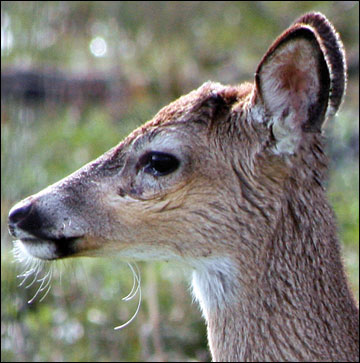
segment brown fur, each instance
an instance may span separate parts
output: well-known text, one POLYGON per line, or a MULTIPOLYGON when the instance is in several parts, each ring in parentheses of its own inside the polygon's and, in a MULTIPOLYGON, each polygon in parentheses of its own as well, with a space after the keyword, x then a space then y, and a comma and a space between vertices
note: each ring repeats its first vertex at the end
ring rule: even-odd
POLYGON ((332 26, 323 15, 312 13, 304 16, 275 41, 258 66, 254 84, 227 86, 209 82, 165 107, 152 120, 136 130, 117 146, 99 158, 63 180, 14 206, 9 215, 10 231, 34 257, 51 260, 64 257, 118 255, 124 259, 177 259, 194 269, 193 288, 207 322, 210 350, 215 361, 358 361, 358 312, 349 288, 342 263, 333 213, 327 202, 323 185, 326 178, 327 159, 323 151, 322 125, 338 110, 345 87, 345 61, 342 45, 332 26), (160 175, 148 161, 155 151, 171 156, 179 162, 173 171, 160 175))

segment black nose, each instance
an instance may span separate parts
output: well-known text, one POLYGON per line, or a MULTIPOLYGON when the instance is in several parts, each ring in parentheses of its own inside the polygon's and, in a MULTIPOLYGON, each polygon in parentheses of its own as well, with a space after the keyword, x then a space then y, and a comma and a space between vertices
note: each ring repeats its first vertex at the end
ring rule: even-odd
POLYGON ((9 222, 9 225, 14 225, 20 222, 28 217, 30 213, 32 208, 32 203, 30 202, 26 202, 28 203, 18 206, 16 205, 10 210, 8 218, 9 222))
POLYGON ((10 210, 8 218, 9 230, 11 234, 17 238, 16 231, 20 229, 29 233, 34 234, 34 232, 40 230, 43 224, 43 222, 35 208, 34 201, 30 199, 21 202, 17 204, 10 210))

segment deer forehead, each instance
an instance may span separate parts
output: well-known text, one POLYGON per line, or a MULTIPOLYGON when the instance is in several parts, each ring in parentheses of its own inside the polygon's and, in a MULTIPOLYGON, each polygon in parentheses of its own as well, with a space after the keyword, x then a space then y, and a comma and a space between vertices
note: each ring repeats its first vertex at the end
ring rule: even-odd
POLYGON ((230 86, 225 86, 218 83, 208 81, 197 89, 179 98, 163 108, 149 121, 135 130, 126 138, 125 142, 129 144, 135 144, 138 146, 152 140, 158 134, 163 135, 165 141, 160 141, 161 137, 156 137, 156 142, 163 145, 174 140, 174 138, 180 138, 185 136, 181 131, 195 132, 198 128, 196 125, 204 125, 209 126, 216 116, 219 109, 223 108, 230 112, 237 101, 245 99, 251 92, 250 84, 246 83, 236 87, 230 86), (165 133, 170 131, 171 135, 165 133), (179 132, 178 136, 175 132, 179 132))

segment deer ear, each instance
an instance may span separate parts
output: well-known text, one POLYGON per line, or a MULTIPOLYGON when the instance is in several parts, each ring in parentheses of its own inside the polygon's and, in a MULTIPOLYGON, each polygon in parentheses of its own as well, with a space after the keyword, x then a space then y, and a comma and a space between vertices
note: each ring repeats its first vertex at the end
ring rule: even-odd
POLYGON ((322 14, 311 13, 300 18, 286 31, 277 39, 264 56, 259 65, 255 77, 255 108, 260 107, 263 118, 271 128, 276 141, 276 152, 281 153, 295 153, 305 133, 316 133, 321 132, 322 125, 326 119, 334 114, 340 105, 345 86, 345 59, 342 45, 332 26, 322 14))

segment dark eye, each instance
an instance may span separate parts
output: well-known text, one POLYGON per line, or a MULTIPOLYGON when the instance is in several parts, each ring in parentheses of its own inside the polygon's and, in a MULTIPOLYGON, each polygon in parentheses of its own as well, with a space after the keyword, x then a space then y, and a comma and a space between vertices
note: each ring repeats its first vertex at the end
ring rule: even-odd
POLYGON ((154 176, 163 176, 171 173, 177 169, 180 163, 178 159, 174 156, 170 154, 161 152, 150 152, 141 157, 140 163, 143 167, 144 172, 151 174, 154 176))

